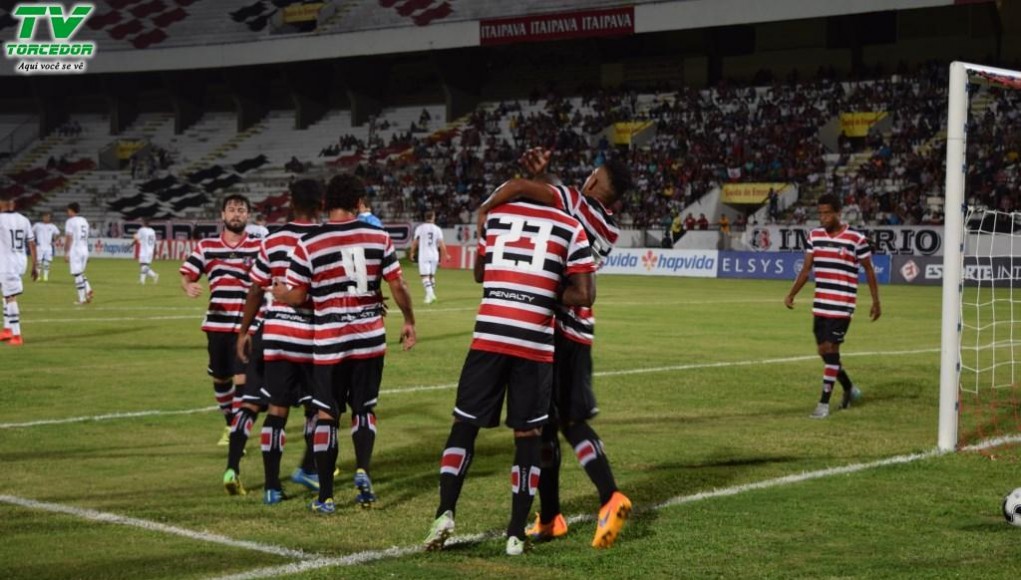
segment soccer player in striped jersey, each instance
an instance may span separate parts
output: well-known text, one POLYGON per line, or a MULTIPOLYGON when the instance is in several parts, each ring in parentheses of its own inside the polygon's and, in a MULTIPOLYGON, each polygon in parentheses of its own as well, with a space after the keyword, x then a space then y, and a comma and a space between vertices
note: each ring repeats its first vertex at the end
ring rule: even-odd
POLYGON ((76 201, 67 205, 68 218, 65 224, 65 262, 69 263, 70 273, 74 278, 78 297, 76 304, 80 305, 91 303, 94 294, 90 284, 85 274, 89 254, 88 241, 90 230, 90 226, 87 220, 79 215, 80 207, 76 201))
POLYGON ((33 225, 33 232, 36 239, 37 255, 37 266, 40 278, 44 282, 48 282, 50 268, 53 258, 53 240, 60 235, 60 231, 58 227, 51 222, 53 215, 49 212, 45 212, 42 216, 42 221, 33 225))
POLYGON ((814 270, 815 286, 813 309, 814 323, 813 327, 819 354, 824 362, 824 369, 821 398, 811 418, 822 419, 828 417, 831 396, 835 382, 839 381, 844 391, 840 409, 848 409, 852 402, 860 397, 860 392, 854 385, 841 364, 839 348, 844 341, 856 307, 859 267, 864 268, 872 299, 870 317, 873 322, 881 316, 879 293, 868 240, 862 233, 852 230, 840 220, 841 205, 838 196, 824 193, 817 201, 821 227, 811 230, 804 264, 784 302, 787 309, 793 309, 795 297, 807 281, 810 273, 814 270))
MULTIPOLYGON (((613 545, 631 510, 631 502, 617 487, 602 441, 588 422, 599 412, 592 384, 592 347, 595 321, 592 309, 587 307, 557 305, 553 392, 550 422, 542 428, 542 477, 539 484, 540 510, 535 522, 526 532, 532 540, 543 541, 564 536, 569 528, 561 512, 559 482, 561 463, 561 448, 558 431, 562 432, 575 452, 577 459, 598 491, 600 507, 593 547, 607 548, 613 545)), ((589 239, 597 265, 608 256, 620 233, 611 209, 631 185, 630 171, 626 165, 614 160, 608 161, 593 171, 580 189, 548 184, 549 178, 544 174, 551 158, 548 150, 532 149, 523 156, 522 163, 538 180, 512 180, 497 190, 479 209, 479 220, 484 220, 491 209, 519 196, 563 211, 580 221, 589 239)))
MULTIPOLYGON (((306 405, 305 430, 306 451, 301 465, 291 479, 317 492, 319 486, 312 448, 312 436, 314 429, 314 413, 311 404, 313 344, 314 336, 313 313, 310 301, 298 307, 293 307, 269 298, 258 340, 251 335, 250 330, 274 280, 284 279, 290 263, 290 258, 300 239, 319 227, 319 214, 323 201, 323 186, 318 180, 304 179, 294 182, 290 187, 292 220, 275 231, 262 241, 262 248, 250 274, 252 284, 247 297, 237 345, 238 357, 249 364, 263 364, 264 386, 259 394, 246 393, 237 414, 241 425, 252 425, 266 404, 268 409, 261 432, 261 445, 265 477, 263 502, 269 505, 279 503, 284 499, 280 477, 280 465, 285 443, 284 431, 291 406, 306 405)), ((238 478, 240 461, 250 430, 242 429, 232 433, 229 458, 225 482, 238 478)))
POLYGON ((138 251, 138 261, 140 265, 140 284, 144 285, 148 278, 153 278, 153 284, 158 283, 159 276, 151 267, 157 240, 156 232, 149 225, 149 221, 146 217, 142 219, 143 226, 136 232, 134 238, 138 251))
POLYGON ((251 204, 245 196, 236 194, 225 197, 220 212, 224 228, 220 236, 201 240, 179 269, 182 289, 188 297, 195 299, 202 295, 203 290, 198 281, 204 274, 207 278, 210 291, 209 306, 201 329, 206 333, 209 358, 208 374, 212 377, 215 397, 227 425, 219 443, 222 447, 229 445, 234 406, 241 403, 236 386, 243 389, 245 382, 245 366, 236 356, 236 341, 247 291, 250 285, 249 270, 257 257, 261 246, 259 240, 250 240, 244 232, 251 204))
POLYGON ((28 257, 26 251, 30 254, 33 280, 37 278, 35 241, 31 223, 21 214, 15 211, 15 201, 0 198, 0 293, 3 297, 3 330, 0 334, 0 341, 6 342, 11 346, 21 346, 23 342, 20 324, 20 312, 17 298, 23 291, 22 276, 26 269, 28 257))
POLYGON ((319 497, 309 507, 316 513, 329 514, 335 511, 333 495, 334 471, 338 454, 338 420, 346 406, 351 408, 351 435, 355 452, 356 468, 354 483, 359 492, 354 500, 363 507, 370 507, 376 500, 370 476, 370 463, 376 435, 377 422, 374 410, 377 403, 386 349, 384 318, 385 309, 381 288, 385 280, 404 318, 400 339, 406 351, 416 343, 414 314, 411 301, 390 236, 384 230, 356 219, 358 204, 365 196, 365 187, 358 178, 350 175, 338 175, 332 178, 327 188, 324 206, 330 217, 327 222, 301 239, 294 251, 284 284, 274 285, 274 298, 292 306, 299 306, 312 299, 315 324, 313 355, 315 376, 312 403, 318 410, 314 436, 314 452, 319 475, 319 497))
POLYGON ((540 479, 541 428, 549 419, 553 376, 555 311, 557 304, 589 307, 596 297, 593 276, 595 267, 588 239, 579 221, 556 209, 520 201, 499 206, 489 213, 475 263, 475 281, 483 283, 483 298, 477 315, 473 338, 459 381, 451 431, 442 454, 440 470, 440 503, 425 545, 428 550, 440 550, 454 528, 456 506, 474 451, 474 444, 480 428, 495 428, 499 423, 503 398, 507 398, 506 425, 514 430, 515 456, 511 474, 511 516, 507 530, 506 554, 519 556, 528 547, 525 526, 540 479))

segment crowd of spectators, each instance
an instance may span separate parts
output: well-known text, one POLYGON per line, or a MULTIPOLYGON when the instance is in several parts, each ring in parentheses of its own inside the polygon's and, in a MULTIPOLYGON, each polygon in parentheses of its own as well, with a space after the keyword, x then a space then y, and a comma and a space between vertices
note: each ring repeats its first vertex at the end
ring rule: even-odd
MULTIPOLYGON (((618 209, 625 225, 641 228, 673 228, 674 218, 714 187, 731 182, 793 183, 810 196, 827 190, 843 196, 848 220, 856 223, 909 224, 942 223, 940 208, 929 199, 942 197, 948 67, 940 63, 888 74, 878 70, 872 80, 838 80, 834 71, 821 69, 814 79, 757 77, 753 87, 723 82, 710 89, 659 87, 653 90, 587 88, 571 99, 552 88, 534 92, 528 100, 477 108, 459 130, 424 133, 416 127, 393 133, 387 142, 371 133, 367 143, 346 134, 320 154, 331 157, 346 151, 357 151, 358 168, 386 218, 405 216, 420 220, 426 210, 435 209, 440 226, 469 223, 472 210, 500 183, 520 174, 519 157, 526 148, 541 146, 555 151, 551 170, 569 185, 581 185, 589 172, 609 155, 625 156, 633 171, 635 186, 618 209), (823 145, 822 130, 843 112, 887 112, 891 123, 861 139, 839 138, 836 151, 823 145), (629 149, 612 146, 605 130, 619 121, 645 121, 655 126, 654 136, 629 149)), ((1017 125, 1020 92, 993 88, 986 91, 987 106, 970 123, 968 192, 975 202, 1000 209, 1015 208, 1021 133, 1017 125)), ((811 215, 796 204, 770 211, 766 219, 805 223, 811 215)), ((429 123, 424 110, 419 125, 429 123)))

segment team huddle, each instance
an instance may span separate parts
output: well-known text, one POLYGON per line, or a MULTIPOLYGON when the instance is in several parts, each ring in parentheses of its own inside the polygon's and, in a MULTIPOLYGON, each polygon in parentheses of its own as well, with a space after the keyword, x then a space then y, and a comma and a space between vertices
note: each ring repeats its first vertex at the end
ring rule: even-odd
MULTIPOLYGON (((251 203, 242 195, 228 195, 221 203, 222 234, 200 241, 179 269, 182 291, 193 299, 206 294, 199 278, 208 279, 208 306, 202 326, 207 338, 208 372, 225 425, 219 444, 228 447, 222 486, 231 495, 245 495, 240 463, 255 424, 264 415, 259 436, 265 480, 262 502, 270 506, 286 500, 280 476, 290 409, 303 410, 305 453, 289 480, 317 493, 309 508, 316 514, 336 513, 335 490, 341 416, 348 414, 356 468, 353 478, 355 504, 368 509, 379 501, 372 484, 372 458, 379 427, 376 414, 387 348, 385 285, 403 318, 399 339, 404 351, 417 343, 414 307, 392 239, 366 206, 366 188, 356 176, 338 174, 327 185, 308 178, 290 184, 291 221, 271 231, 248 224, 251 203)), ((440 454, 439 503, 423 547, 440 551, 454 531, 458 500, 471 465, 479 430, 504 424, 513 431, 514 449, 506 554, 521 555, 535 542, 549 541, 569 533, 560 503, 561 435, 567 442, 598 493, 599 509, 593 548, 612 547, 632 511, 631 501, 618 489, 603 443, 589 422, 599 412, 592 384, 596 270, 616 244, 620 233, 611 209, 632 185, 627 165, 611 159, 592 171, 581 188, 566 187, 545 174, 551 152, 531 149, 521 161, 533 178, 510 180, 478 208, 478 245, 472 273, 483 289, 472 338, 459 378, 449 434, 440 454), (536 493, 541 505, 532 525, 527 522, 536 493)), ((864 268, 873 300, 871 319, 880 317, 878 290, 867 239, 839 221, 840 200, 827 194, 819 199, 821 227, 812 231, 805 264, 784 302, 789 309, 813 270, 817 278, 813 310, 818 351, 825 364, 822 394, 812 418, 826 419, 835 382, 842 383, 844 409, 861 396, 841 364, 839 353, 855 309, 859 266, 864 268)), ((22 292, 21 278, 31 262, 33 279, 48 279, 57 229, 47 215, 34 227, 7 202, 0 206, 0 282, 4 298, 4 342, 22 345, 18 297, 22 292)), ((432 211, 416 230, 408 256, 417 261, 427 304, 435 302, 437 264, 450 256, 432 211)), ((93 300, 87 276, 89 224, 70 203, 65 227, 67 259, 81 305, 93 300)), ((159 278, 151 269, 157 236, 146 222, 136 234, 141 285, 159 278)))
MULTIPOLYGON (((226 197, 221 205, 224 230, 218 238, 202 240, 180 268, 182 290, 193 299, 204 294, 199 278, 208 279, 209 303, 204 322, 214 392, 226 425, 221 441, 229 450, 222 484, 230 495, 246 495, 239 462, 259 416, 264 414, 260 437, 265 479, 263 503, 276 504, 286 499, 280 473, 289 409, 303 408, 305 449, 301 462, 289 479, 317 493, 309 508, 317 514, 332 514, 338 509, 334 499, 341 416, 348 414, 356 467, 354 504, 371 508, 378 500, 372 484, 371 460, 379 426, 376 413, 387 347, 383 317, 389 313, 382 291, 385 285, 404 319, 399 338, 404 351, 414 347, 417 339, 414 308, 392 240, 385 230, 366 219, 364 186, 355 176, 337 175, 326 185, 311 179, 291 184, 291 221, 257 240, 246 233, 250 202, 240 194, 226 197)), ((596 296, 594 274, 599 260, 608 254, 619 233, 609 208, 630 185, 627 167, 610 161, 594 171, 581 190, 528 180, 514 180, 502 186, 480 210, 480 239, 473 273, 484 289, 471 344, 459 381, 450 434, 440 457, 440 502, 424 547, 440 550, 454 530, 457 501, 474 455, 474 443, 480 429, 498 426, 506 398, 505 424, 513 430, 515 447, 506 553, 518 556, 534 542, 566 535, 568 526, 559 506, 560 433, 567 439, 599 492, 601 509, 594 547, 611 547, 631 511, 631 502, 617 488, 602 444, 587 422, 598 412, 591 384, 592 304, 596 296), (534 524, 525 529, 536 492, 543 504, 534 524)), ((431 212, 416 232, 409 256, 417 259, 427 304, 436 301, 436 267, 449 254, 431 212)), ((549 160, 548 153, 534 152, 527 158, 540 174, 549 160)))

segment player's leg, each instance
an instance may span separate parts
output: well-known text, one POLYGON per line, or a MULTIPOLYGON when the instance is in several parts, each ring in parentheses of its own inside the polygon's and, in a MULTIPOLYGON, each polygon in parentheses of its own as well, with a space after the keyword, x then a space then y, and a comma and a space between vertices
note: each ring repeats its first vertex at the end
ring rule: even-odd
POLYGON ((540 482, 541 468, 541 447, 540 434, 542 426, 548 422, 553 380, 553 363, 542 363, 513 357, 507 381, 507 415, 506 424, 514 430, 515 454, 514 464, 511 471, 511 512, 506 534, 508 538, 506 549, 507 555, 521 555, 528 547, 525 527, 540 482))
MULTIPOLYGON (((264 504, 277 504, 283 500, 282 485, 280 478, 280 465, 286 442, 285 429, 289 413, 289 406, 276 404, 271 401, 283 402, 281 399, 273 399, 277 395, 272 395, 271 400, 263 425, 260 438, 265 478, 264 489, 264 504)), ((290 364, 282 362, 278 364, 290 364)))
POLYGON ((845 339, 851 322, 851 318, 836 319, 833 324, 833 346, 826 360, 827 365, 834 365, 838 368, 836 378, 841 385, 843 392, 840 408, 845 409, 850 408, 852 402, 860 397, 860 391, 856 388, 843 366, 839 350, 841 345, 845 339))
MULTIPOLYGON (((224 476, 224 488, 232 495, 244 495, 245 491, 240 481, 240 462, 254 425, 260 412, 265 409, 268 402, 262 392, 263 382, 262 351, 261 330, 252 337, 252 351, 248 365, 236 360, 233 363, 244 365, 246 381, 235 389, 235 397, 240 392, 239 404, 234 410, 229 439, 227 464, 224 476)), ((230 334, 235 339, 231 342, 236 343, 236 335, 230 334)))
POLYGON ((139 284, 144 285, 148 276, 149 264, 140 261, 140 265, 139 284))
POLYGON ((20 312, 17 297, 23 290, 21 277, 17 274, 9 273, 0 277, 0 287, 2 287, 3 305, 4 330, 0 335, 0 341, 5 341, 11 346, 20 346, 24 343, 21 335, 20 312))
POLYGON ((829 405, 832 394, 833 388, 837 380, 840 369, 839 345, 843 340, 849 324, 849 319, 815 317, 814 324, 814 330, 818 347, 818 352, 824 363, 824 368, 820 400, 811 416, 818 419, 826 418, 829 414, 829 405))
POLYGON ((435 520, 425 541, 425 548, 430 551, 442 549, 446 540, 453 532, 457 503, 473 458, 475 444, 480 428, 498 426, 506 381, 505 376, 506 357, 492 353, 470 350, 463 366, 459 381, 453 415, 454 420, 441 457, 440 468, 440 498, 435 520))
POLYGON ((41 248, 37 247, 37 267, 39 271, 39 280, 46 282, 48 279, 50 263, 52 259, 52 248, 41 248))
POLYGON ((227 351, 232 334, 228 333, 206 331, 207 341, 207 348, 209 360, 207 371, 212 379, 215 400, 225 420, 226 426, 218 445, 223 446, 229 445, 229 438, 233 415, 233 401, 235 397, 235 388, 233 380, 234 369, 233 362, 235 355, 227 351))
POLYGON ((340 406, 338 394, 343 394, 340 389, 342 365, 317 365, 315 369, 316 376, 312 403, 317 409, 317 417, 313 439, 313 448, 319 479, 319 496, 310 506, 312 511, 323 514, 332 514, 335 510, 333 496, 334 478, 333 474, 338 456, 338 420, 343 410, 340 406))
POLYGON ((384 357, 375 357, 368 359, 353 360, 346 363, 351 366, 351 376, 348 400, 352 415, 351 424, 351 434, 356 460, 356 471, 354 477, 354 485, 358 492, 355 502, 364 508, 370 507, 376 500, 372 485, 370 474, 371 460, 377 433, 377 420, 374 410, 378 400, 384 361, 384 357))
POLYGON ((88 253, 84 253, 79 257, 80 267, 80 276, 83 283, 85 294, 85 303, 91 303, 94 297, 94 293, 89 280, 86 275, 86 272, 88 260, 88 253))
POLYGON ((540 504, 539 513, 534 524, 525 531, 533 541, 547 541, 567 534, 567 524, 561 513, 559 489, 560 485, 560 472, 562 461, 561 444, 559 436, 559 420, 560 414, 557 407, 565 396, 561 395, 564 389, 570 390, 570 367, 566 359, 567 351, 562 351, 557 345, 553 370, 553 393, 551 397, 550 420, 542 429, 541 438, 540 465, 542 472, 538 489, 540 504))
POLYGON ((312 363, 291 363, 299 378, 298 383, 297 402, 304 407, 304 423, 303 436, 305 443, 305 449, 300 466, 292 473, 291 480, 317 493, 320 488, 314 452, 314 437, 316 422, 317 410, 312 402, 314 384, 313 367, 312 363))
POLYGON ((418 262, 420 277, 425 296, 423 301, 427 304, 431 304, 434 299, 432 286, 430 281, 431 275, 430 266, 429 262, 420 256, 418 262))

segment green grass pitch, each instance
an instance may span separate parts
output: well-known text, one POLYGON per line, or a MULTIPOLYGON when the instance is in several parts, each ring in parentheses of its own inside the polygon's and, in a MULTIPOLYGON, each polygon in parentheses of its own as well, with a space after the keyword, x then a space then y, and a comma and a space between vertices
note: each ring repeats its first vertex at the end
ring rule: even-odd
MULTIPOLYGON (((810 288, 804 290, 793 313, 782 307, 788 282, 602 276, 598 283, 595 383, 602 412, 593 424, 604 441, 619 484, 637 509, 615 547, 604 552, 591 549, 592 520, 575 523, 566 539, 538 546, 526 558, 506 558, 500 538, 509 513, 508 473, 513 454, 511 433, 503 428, 483 432, 459 508, 456 535, 489 534, 440 553, 407 552, 359 565, 313 566, 288 578, 467 577, 575 578, 1019 578, 1021 531, 1006 524, 999 512, 1002 495, 1021 484, 1021 454, 1014 448, 996 449, 996 460, 974 452, 943 455, 813 479, 773 482, 779 478, 931 451, 936 445, 940 289, 883 286, 883 319, 872 324, 863 313, 853 323, 843 350, 845 367, 865 394, 860 405, 819 422, 807 418, 816 403, 822 370, 811 333, 810 288), (736 492, 698 500, 690 497, 715 490, 736 492)), ((224 420, 212 411, 11 427, 23 423, 146 411, 189 411, 214 405, 200 323, 205 301, 188 300, 179 289, 175 263, 157 263, 161 284, 140 286, 134 262, 93 260, 88 269, 97 299, 88 307, 75 307, 73 283, 59 262, 49 284, 27 282, 21 305, 26 346, 0 350, 0 577, 7 579, 92 578, 212 578, 289 565, 301 559, 11 504, 12 497, 107 513, 327 558, 416 546, 426 535, 438 498, 438 461, 449 427, 455 384, 468 346, 480 291, 467 272, 440 271, 435 305, 423 306, 415 265, 404 265, 418 315, 419 346, 405 353, 394 343, 401 317, 392 311, 373 473, 379 508, 363 512, 353 504, 351 444, 342 437, 336 516, 317 518, 305 509, 309 496, 287 482, 294 499, 270 508, 261 504, 262 467, 257 441, 250 441, 241 479, 255 492, 243 498, 225 496, 221 484, 226 448, 216 446, 224 420)), ((599 509, 593 488, 565 445, 562 498, 566 515, 593 515, 599 509)), ((302 450, 299 420, 290 421, 283 471, 294 469, 302 450)))

